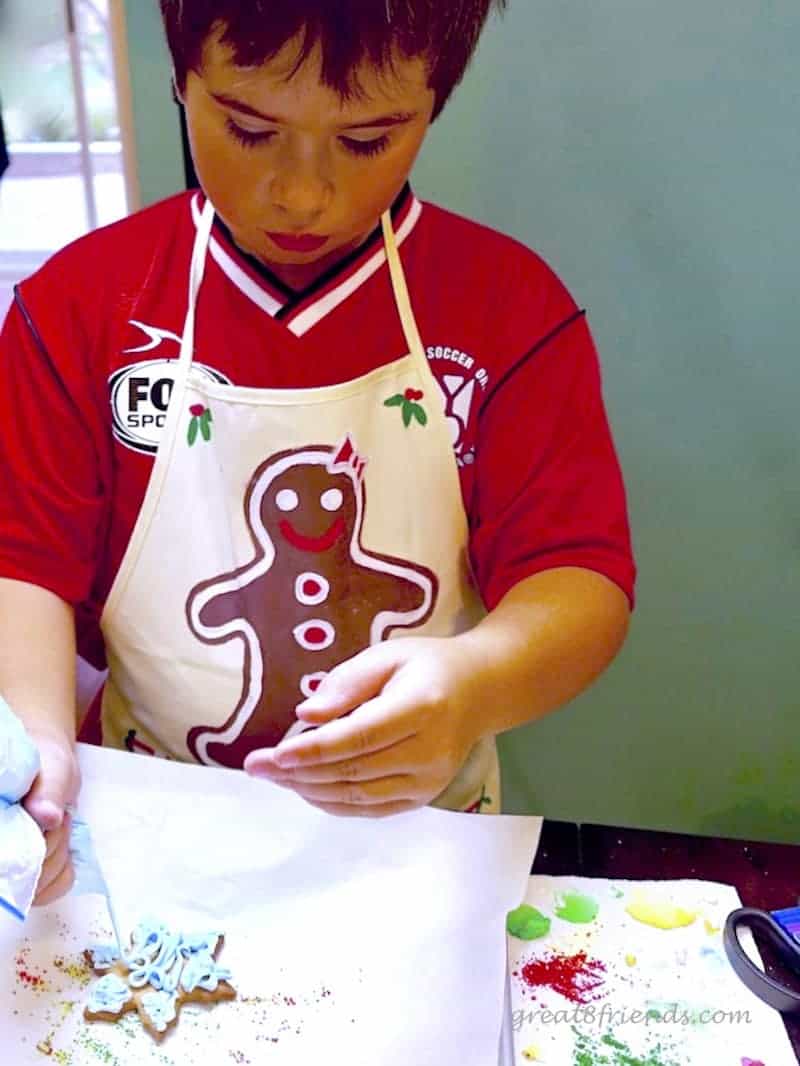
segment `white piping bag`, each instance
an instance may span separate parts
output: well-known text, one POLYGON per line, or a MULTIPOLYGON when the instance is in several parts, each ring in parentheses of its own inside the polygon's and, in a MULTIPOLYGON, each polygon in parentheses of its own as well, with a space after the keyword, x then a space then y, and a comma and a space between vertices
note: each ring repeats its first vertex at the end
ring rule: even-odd
POLYGON ((36 823, 19 803, 29 790, 39 771, 40 764, 38 751, 28 736, 19 720, 0 697, 0 912, 6 912, 20 920, 25 919, 31 907, 45 858, 46 846, 43 834, 36 823))
MULTIPOLYGON (((20 721, 0 696, 0 914, 8 914, 21 921, 26 920, 35 896, 46 853, 46 845, 43 833, 21 804, 31 787, 40 769, 39 753, 20 721)), ((70 852, 75 872, 74 894, 96 893, 105 896, 119 948, 119 937, 116 918, 106 883, 94 851, 88 826, 69 808, 73 820, 70 841, 70 852)))

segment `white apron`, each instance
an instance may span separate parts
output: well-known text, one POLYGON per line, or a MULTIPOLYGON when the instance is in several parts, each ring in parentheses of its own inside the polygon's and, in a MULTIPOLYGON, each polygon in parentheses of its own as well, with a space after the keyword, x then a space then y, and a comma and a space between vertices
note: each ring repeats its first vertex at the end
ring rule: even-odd
MULTIPOLYGON (((103 743, 180 760, 240 768, 246 755, 300 729, 294 710, 329 670, 371 644, 396 636, 449 636, 473 627, 484 612, 471 575, 468 557, 468 526, 440 389, 428 365, 411 308, 389 213, 381 219, 395 298, 410 354, 353 381, 314 389, 259 389, 218 384, 193 369, 195 313, 215 213, 207 200, 198 228, 190 270, 189 303, 176 376, 163 434, 139 517, 101 619, 110 671, 102 703, 103 743)), ((432 804, 454 810, 500 811, 499 770, 494 737, 477 743, 458 775, 432 804)))

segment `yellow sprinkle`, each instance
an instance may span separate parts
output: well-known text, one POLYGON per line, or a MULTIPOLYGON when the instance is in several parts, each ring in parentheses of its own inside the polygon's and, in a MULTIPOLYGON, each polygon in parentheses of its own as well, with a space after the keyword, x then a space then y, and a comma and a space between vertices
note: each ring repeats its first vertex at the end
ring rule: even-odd
POLYGON ((649 898, 642 892, 635 894, 633 901, 626 906, 626 912, 639 922, 664 930, 669 930, 688 926, 694 923, 697 916, 696 912, 691 912, 667 901, 649 898))
POLYGON ((59 1004, 63 1018, 70 1014, 73 1010, 75 1006, 75 1001, 64 1001, 59 1004))
POLYGON ((538 1047, 532 1045, 523 1050, 522 1054, 524 1058, 530 1061, 540 1061, 540 1052, 538 1047))
POLYGON ((636 956, 632 954, 627 954, 625 957, 625 961, 628 966, 631 967, 635 966, 637 962, 636 956))
POLYGON ((36 1049, 41 1053, 47 1056, 51 1056, 53 1053, 53 1049, 49 1037, 48 1037, 36 1044, 36 1049))
POLYGON ((705 930, 709 935, 713 935, 720 932, 720 927, 714 926, 708 919, 704 919, 704 924, 705 930))

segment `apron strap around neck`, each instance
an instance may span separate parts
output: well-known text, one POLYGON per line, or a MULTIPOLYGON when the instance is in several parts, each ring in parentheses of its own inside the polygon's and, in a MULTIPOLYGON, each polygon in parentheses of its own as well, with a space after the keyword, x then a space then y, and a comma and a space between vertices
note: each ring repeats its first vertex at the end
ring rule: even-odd
POLYGON ((424 348, 412 309, 406 281, 398 249, 390 212, 386 211, 381 218, 385 247, 396 304, 409 350, 425 374, 429 370, 424 348))
MULTIPOLYGON (((182 339, 179 361, 181 369, 188 373, 193 358, 197 301, 203 277, 215 214, 212 202, 206 199, 196 233, 190 269, 188 306, 182 339)), ((409 350, 421 367, 427 369, 427 362, 422 342, 413 313, 405 277, 390 214, 387 210, 381 218, 385 247, 396 304, 409 350)))
POLYGON ((193 358, 197 301, 203 277, 215 214, 215 210, 210 199, 206 199, 197 228, 189 275, 189 284, 188 305, 180 349, 179 366, 183 373, 188 374, 193 358))

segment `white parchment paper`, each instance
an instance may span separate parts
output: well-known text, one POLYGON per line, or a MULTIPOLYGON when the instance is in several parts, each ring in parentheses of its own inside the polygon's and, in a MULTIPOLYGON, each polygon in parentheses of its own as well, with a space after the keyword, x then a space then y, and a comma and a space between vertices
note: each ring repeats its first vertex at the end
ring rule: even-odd
POLYGON ((70 898, 32 915, 25 927, 0 925, 0 1062, 44 1066, 44 1055, 63 1066, 125 1063, 192 1064, 329 1062, 442 1064, 486 1066, 497 1061, 506 968, 505 916, 523 897, 542 825, 538 818, 457 814, 429 808, 388 819, 342 819, 319 812, 288 791, 237 772, 174 763, 102 749, 81 747, 83 786, 78 813, 89 824, 122 931, 149 913, 190 931, 213 927, 226 933, 221 960, 232 970, 240 1000, 211 1009, 190 1008, 161 1046, 154 1045, 134 1018, 121 1025, 88 1025, 80 1017, 88 978, 79 953, 90 942, 110 939, 111 925, 101 897, 70 898))

